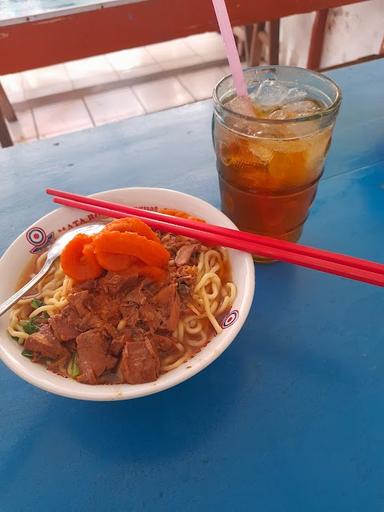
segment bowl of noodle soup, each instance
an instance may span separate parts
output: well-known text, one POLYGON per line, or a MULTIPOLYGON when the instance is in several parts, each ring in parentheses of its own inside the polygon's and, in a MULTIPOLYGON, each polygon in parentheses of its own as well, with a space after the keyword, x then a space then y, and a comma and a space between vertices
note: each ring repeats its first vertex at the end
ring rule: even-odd
MULTIPOLYGON (((36 306, 26 319, 23 301, 0 318, 0 356, 4 363, 21 378, 42 389, 59 395, 78 399, 106 401, 136 398, 159 392, 174 386, 192 377, 213 362, 234 340, 244 323, 251 307, 254 291, 254 265, 251 255, 230 249, 205 247, 198 256, 196 263, 196 276, 190 310, 181 317, 173 334, 181 353, 176 357, 163 356, 159 378, 150 382, 129 384, 125 383, 85 383, 56 373, 22 355, 28 333, 24 332, 25 322, 41 315, 51 316, 58 313, 68 302, 67 298, 74 284, 63 272, 58 259, 46 281, 41 282, 36 306), (202 332, 208 324, 212 334, 207 341, 202 332), (226 267, 226 274, 219 270, 220 265, 226 267)), ((52 241, 67 230, 80 225, 101 221, 92 214, 71 208, 59 208, 36 221, 15 240, 0 259, 0 277, 1 281, 0 302, 11 296, 25 278, 38 270, 44 259, 44 254, 52 241)), ((153 188, 124 188, 96 193, 94 197, 138 207, 156 210, 164 208, 179 210, 210 223, 235 229, 234 224, 218 209, 198 198, 172 190, 153 188)), ((125 328, 121 322, 116 328, 125 328)))

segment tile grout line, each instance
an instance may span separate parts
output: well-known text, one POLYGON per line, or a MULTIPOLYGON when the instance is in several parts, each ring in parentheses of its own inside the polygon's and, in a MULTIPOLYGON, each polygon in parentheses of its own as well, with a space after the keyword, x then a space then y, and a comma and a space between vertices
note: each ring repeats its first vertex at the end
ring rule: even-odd
POLYGON ((178 74, 176 75, 175 76, 176 79, 184 89, 191 95, 194 100, 194 101, 198 101, 198 100, 190 89, 184 84, 183 83, 179 78, 178 74))
MULTIPOLYGON (((205 57, 207 55, 202 52, 203 53, 198 53, 198 51, 197 51, 190 45, 188 41, 185 41, 185 44, 201 59, 205 62, 207 62, 208 61, 205 61, 205 57)), ((226 57, 225 56, 222 58, 226 60, 226 57)), ((224 42, 223 44, 223 49, 224 47, 224 42)), ((214 59, 217 60, 219 59, 214 59)))
POLYGON ((134 96, 143 109, 145 114, 143 115, 147 115, 149 112, 146 108, 144 104, 140 99, 136 93, 133 87, 131 86, 130 85, 130 90, 131 90, 134 96))
POLYGON ((185 43, 188 47, 190 49, 199 57, 202 58, 202 56, 198 53, 196 51, 189 43, 187 40, 184 41, 185 43))
POLYGON ((66 66, 66 62, 64 63, 63 63, 65 71, 66 74, 70 82, 71 86, 71 90, 74 91, 76 90, 74 82, 71 77, 68 71, 66 66))
MULTIPOLYGON (((178 75, 174 75, 176 76, 174 77, 183 89, 193 98, 194 102, 198 101, 196 97, 194 95, 190 89, 182 83, 178 77, 178 75)), ((190 103, 189 101, 188 103, 190 103)))
MULTIPOLYGON (((39 130, 38 129, 38 125, 35 117, 34 108, 31 106, 30 108, 33 122, 36 134, 36 139, 39 140, 41 139, 39 130)), ((29 104, 29 101, 28 102, 29 104)))
POLYGON ((83 96, 80 98, 87 112, 93 127, 97 127, 96 122, 92 115, 90 108, 88 106, 84 96, 83 96))

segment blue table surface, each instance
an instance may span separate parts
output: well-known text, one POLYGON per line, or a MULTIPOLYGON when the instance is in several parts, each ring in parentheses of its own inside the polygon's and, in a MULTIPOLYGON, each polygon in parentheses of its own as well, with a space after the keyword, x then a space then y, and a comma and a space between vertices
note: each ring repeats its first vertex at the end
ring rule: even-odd
MULTIPOLYGON (((250 315, 238 338, 216 362, 194 378, 168 391, 143 399, 112 403, 81 402, 54 396, 35 388, 13 375, 4 365, 0 365, 0 511, 193 511, 197 510, 291 512, 344 511, 384 511, 384 302, 382 289, 282 264, 256 268, 256 294, 250 315)), ((197 195, 218 206, 219 200, 213 151, 210 136, 211 103, 205 102, 70 135, 0 151, 0 254, 27 225, 54 207, 42 191, 47 185, 83 193, 125 186, 164 186, 197 195)), ((342 87, 344 99, 325 173, 303 237, 304 243, 384 261, 384 60, 333 71, 331 75, 342 87)))

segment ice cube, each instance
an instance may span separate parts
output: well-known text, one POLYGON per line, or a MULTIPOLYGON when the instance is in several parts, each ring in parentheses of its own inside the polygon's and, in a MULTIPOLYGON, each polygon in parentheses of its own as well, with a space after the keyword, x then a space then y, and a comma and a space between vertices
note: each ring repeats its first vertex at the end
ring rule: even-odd
POLYGON ((236 131, 245 135, 256 136, 259 134, 260 126, 257 121, 261 118, 265 118, 265 115, 258 110, 249 97, 236 97, 225 104, 235 114, 226 114, 225 121, 226 125, 236 131), (247 119, 234 115, 238 114, 243 116, 247 116, 247 119))
POLYGON ((232 99, 226 103, 226 107, 227 107, 234 112, 238 114, 255 117, 255 108, 251 100, 248 96, 240 97, 237 96, 232 99))
POLYGON ((306 99, 287 103, 269 113, 267 118, 277 120, 294 119, 301 118, 319 111, 323 108, 315 101, 306 99))
POLYGON ((249 149, 253 157, 255 157, 256 161, 264 165, 266 165, 272 160, 273 156, 273 152, 268 148, 259 143, 251 143, 253 144, 249 144, 249 149))
POLYGON ((296 88, 293 88, 289 89, 287 96, 284 103, 299 101, 300 101, 307 97, 307 92, 301 89, 294 87, 296 88))
POLYGON ((261 82, 256 92, 251 95, 252 101, 253 99, 258 106, 265 108, 277 107, 284 104, 289 93, 289 89, 282 84, 273 79, 267 79, 261 82))
POLYGON ((317 102, 312 100, 306 99, 307 100, 302 100, 291 102, 285 105, 284 108, 285 111, 290 113, 292 117, 301 117, 309 115, 317 112, 322 110, 322 106, 317 102))
POLYGON ((290 118, 290 114, 283 108, 277 108, 268 114, 268 119, 281 120, 289 119, 290 118))

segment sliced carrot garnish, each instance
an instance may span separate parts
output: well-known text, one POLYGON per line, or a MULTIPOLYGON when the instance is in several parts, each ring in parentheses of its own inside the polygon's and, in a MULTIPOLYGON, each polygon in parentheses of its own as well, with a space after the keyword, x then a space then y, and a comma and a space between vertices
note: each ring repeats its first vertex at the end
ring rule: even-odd
POLYGON ((91 237, 82 234, 78 235, 65 247, 61 256, 61 264, 64 271, 67 275, 77 281, 82 281, 98 278, 102 274, 103 269, 127 275, 138 275, 148 277, 156 281, 165 280, 167 273, 165 269, 170 258, 170 254, 161 243, 159 239, 149 226, 139 219, 129 217, 110 222, 98 235, 91 237))
POLYGON ((131 217, 128 217, 115 220, 106 225, 105 230, 108 231, 133 232, 143 236, 150 240, 161 242, 153 230, 145 223, 137 218, 131 217))
POLYGON ((101 267, 109 271, 116 272, 120 272, 126 270, 131 266, 139 261, 138 259, 133 256, 122 254, 117 254, 110 252, 96 252, 96 258, 101 267))
POLYGON ((205 221, 199 218, 193 216, 185 212, 176 209, 166 208, 161 208, 157 210, 159 211, 157 212, 165 214, 182 218, 199 222, 205 222, 205 221))
POLYGON ((97 262, 92 244, 92 238, 84 234, 80 234, 75 237, 67 244, 62 253, 60 259, 63 270, 65 274, 77 281, 84 281, 97 278, 102 274, 103 269, 97 262))
POLYGON ((148 265, 158 267, 165 267, 170 259, 170 254, 160 243, 150 240, 139 234, 130 232, 123 232, 103 230, 102 232, 94 237, 93 244, 96 254, 100 252, 109 252, 117 254, 122 254, 136 257, 148 265))

